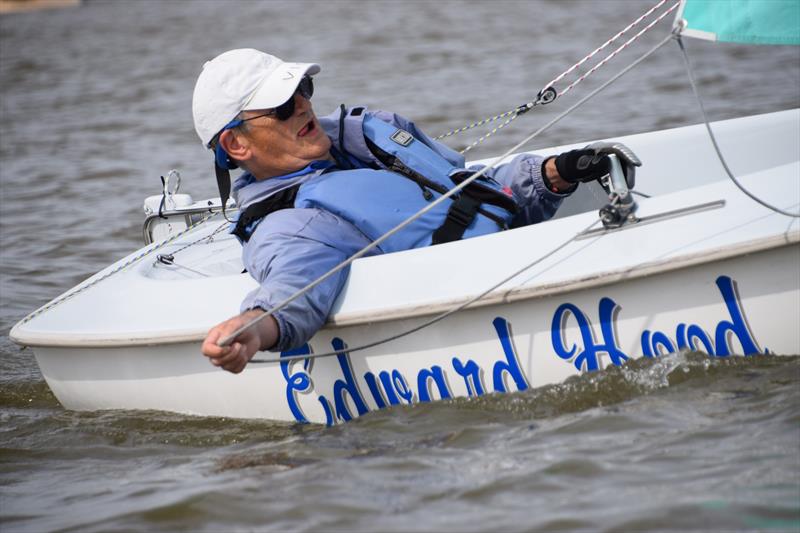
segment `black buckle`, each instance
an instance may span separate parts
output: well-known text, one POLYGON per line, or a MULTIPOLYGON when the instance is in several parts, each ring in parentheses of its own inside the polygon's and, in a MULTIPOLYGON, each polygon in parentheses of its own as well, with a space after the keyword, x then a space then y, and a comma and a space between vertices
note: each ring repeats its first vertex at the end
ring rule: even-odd
POLYGON ((453 203, 450 207, 444 222, 432 235, 432 244, 439 244, 453 241, 460 240, 463 236, 467 227, 471 224, 478 212, 481 202, 477 199, 467 194, 461 194, 453 203))
POLYGON ((473 198, 465 194, 461 194, 454 202, 448 211, 447 218, 462 227, 466 228, 474 219, 478 209, 480 202, 473 198))

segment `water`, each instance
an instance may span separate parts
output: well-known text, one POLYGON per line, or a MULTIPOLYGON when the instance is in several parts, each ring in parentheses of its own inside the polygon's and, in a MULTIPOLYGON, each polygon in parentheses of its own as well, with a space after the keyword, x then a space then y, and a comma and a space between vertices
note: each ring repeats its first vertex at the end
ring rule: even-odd
MULTIPOLYGON (((800 521, 800 357, 711 359, 695 354, 644 362, 525 393, 393 409, 335 428, 191 417, 155 412, 78 413, 62 410, 41 378, 31 352, 12 345, 6 333, 24 314, 141 245, 142 198, 158 192, 158 176, 173 167, 182 170, 185 189, 197 198, 216 195, 209 154, 201 149, 191 123, 191 90, 203 61, 229 48, 253 46, 289 59, 322 63, 314 100, 317 111, 328 112, 342 102, 390 109, 413 118, 433 135, 529 101, 541 86, 652 5, 650 1, 558 2, 226 2, 146 1, 85 2, 77 8, 0 16, 0 400, 0 528, 4 531, 82 530, 326 530, 751 529, 799 530, 800 521)), ((543 146, 696 123, 699 119, 676 46, 671 44, 533 143, 543 146)), ((800 106, 800 52, 797 48, 720 45, 690 41, 688 45, 711 118, 721 119, 800 106)), ((475 158, 498 154, 550 119, 662 38, 663 28, 637 44, 557 104, 528 114, 481 146, 475 158)), ((460 148, 475 136, 454 142, 460 148)))

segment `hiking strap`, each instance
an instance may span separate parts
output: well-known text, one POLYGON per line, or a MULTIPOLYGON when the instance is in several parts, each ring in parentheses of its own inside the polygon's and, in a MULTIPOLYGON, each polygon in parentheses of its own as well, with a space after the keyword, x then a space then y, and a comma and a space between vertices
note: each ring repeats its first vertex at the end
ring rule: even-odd
POLYGON ((275 211, 293 207, 300 184, 298 184, 282 190, 270 196, 265 199, 248 206, 240 216, 232 233, 244 242, 248 242, 254 229, 249 226, 275 211))

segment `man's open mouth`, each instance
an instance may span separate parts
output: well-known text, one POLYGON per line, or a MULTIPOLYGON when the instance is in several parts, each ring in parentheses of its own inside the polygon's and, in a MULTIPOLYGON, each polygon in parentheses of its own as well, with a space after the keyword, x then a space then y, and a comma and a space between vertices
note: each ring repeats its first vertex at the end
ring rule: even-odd
POLYGON ((298 133, 298 137, 303 137, 307 135, 312 132, 315 128, 314 120, 310 120, 298 133))

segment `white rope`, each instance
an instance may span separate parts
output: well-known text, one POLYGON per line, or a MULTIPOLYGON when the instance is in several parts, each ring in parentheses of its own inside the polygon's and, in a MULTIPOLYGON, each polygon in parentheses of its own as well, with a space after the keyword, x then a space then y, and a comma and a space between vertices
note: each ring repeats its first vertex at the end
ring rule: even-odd
POLYGON ((228 346, 242 333, 251 327, 285 307, 336 273, 347 267, 353 262, 397 233, 483 175, 489 170, 495 167, 526 144, 558 122, 625 74, 667 43, 674 36, 670 34, 650 50, 575 104, 511 148, 487 166, 481 169, 410 217, 321 276, 282 301, 271 309, 253 319, 227 336, 217 341, 217 345, 221 347, 228 346))
POLYGON ((554 85, 628 32, 665 4, 668 0, 661 0, 646 12, 589 54, 560 74, 541 89, 536 99, 500 114, 484 119, 435 137, 437 141, 504 118, 509 117, 503 123, 459 152, 464 154, 509 124, 524 113, 537 106, 551 103, 568 92, 608 62, 642 35, 680 6, 680 1, 678 1, 630 39, 617 48, 585 74, 571 84, 563 91, 559 93, 555 89, 554 85), (547 97, 549 91, 553 92, 547 97))
MULTIPOLYGON (((680 5, 680 1, 676 3, 640 31, 635 35, 612 52, 596 65, 580 77, 574 82, 565 88, 557 97, 561 97, 585 79, 607 63, 628 46, 646 32, 650 30, 655 25, 672 12, 680 5)), ((624 31, 617 35, 621 35, 624 31)), ((552 85, 551 83, 548 87, 552 85)))
MULTIPOLYGON (((615 41, 641 22, 659 8, 667 2, 667 0, 660 0, 657 4, 600 46, 594 50, 544 86, 544 88, 552 87, 558 82, 583 64, 615 41)), ((679 4, 677 4, 670 9, 674 9, 679 4)), ((664 15, 662 15, 657 21, 662 19, 664 15)))

